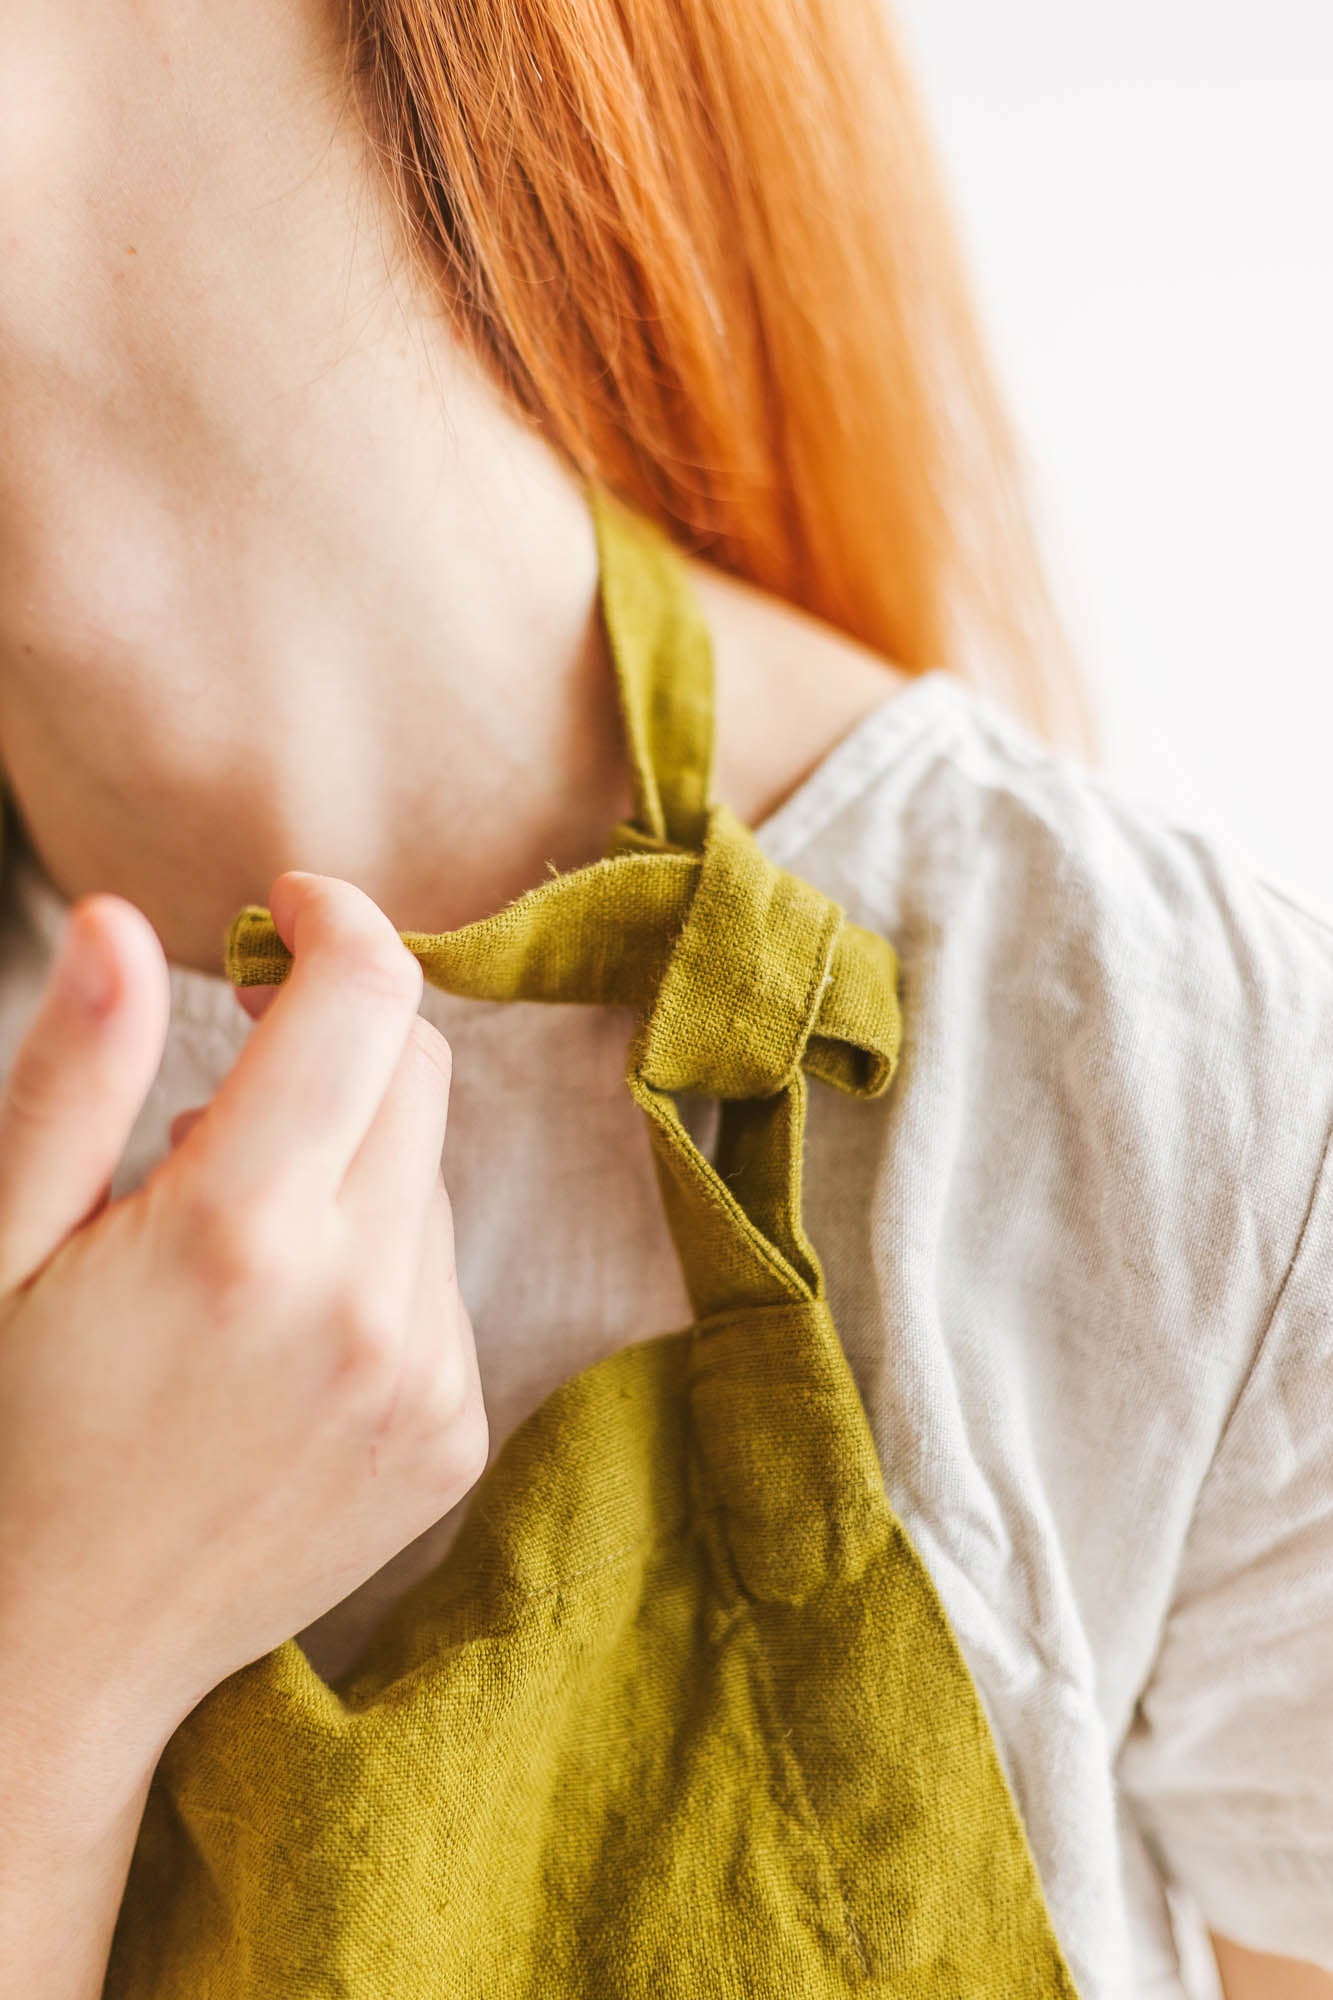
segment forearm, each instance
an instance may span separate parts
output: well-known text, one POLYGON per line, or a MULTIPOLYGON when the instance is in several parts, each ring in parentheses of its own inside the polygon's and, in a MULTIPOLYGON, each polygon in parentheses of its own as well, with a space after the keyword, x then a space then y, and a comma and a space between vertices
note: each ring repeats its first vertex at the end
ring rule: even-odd
POLYGON ((0 1993, 26 1996, 24 2000, 97 2000, 102 1993, 110 1944, 149 1787, 163 1739, 127 1725, 109 1710, 98 1716, 76 1713, 31 1679, 16 1689, 0 1670, 0 1993))

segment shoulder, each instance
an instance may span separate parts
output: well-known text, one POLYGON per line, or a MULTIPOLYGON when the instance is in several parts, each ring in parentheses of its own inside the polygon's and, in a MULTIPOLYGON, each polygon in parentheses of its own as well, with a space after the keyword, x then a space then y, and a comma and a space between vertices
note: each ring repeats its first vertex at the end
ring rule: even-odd
MULTIPOLYGON (((1321 914, 1265 881, 1222 841, 1167 823, 1072 758, 1045 750, 983 698, 942 673, 913 684, 860 723, 760 831, 771 856, 835 895, 854 919, 890 938, 900 958, 905 1045, 878 1139, 865 1142, 868 1205, 883 1216, 903 1263, 902 1312, 927 1311, 955 1369, 975 1370, 979 1412, 1027 1386, 1021 1422, 1048 1487, 1079 1508, 1105 1472, 1099 1426, 1114 1419, 1141 1440, 1150 1427, 1164 1445, 1156 1492, 1172 1487, 1180 1536, 1218 1441, 1259 1354, 1307 1229, 1333 1120, 1333 930, 1321 914)), ((843 1145, 861 1146, 854 1116, 820 1111, 843 1145)), ((1309 1320, 1287 1322, 1279 1338, 1311 1343, 1309 1320)))
POLYGON ((1153 1084, 1189 1100, 1196 1121, 1211 1110, 1241 1149, 1258 1137, 1245 1108, 1267 1098, 1289 1150, 1313 1172, 1333 1111, 1333 921, 1310 901, 1264 878, 1226 841, 1161 817, 1073 757, 1048 750, 983 696, 939 672, 887 700, 846 735, 816 772, 765 824, 761 837, 775 859, 828 876, 853 917, 893 938, 923 1013, 941 1002, 1023 1031, 1028 1049, 1067 1069, 1079 1051, 1088 1082, 1115 1080, 1129 1097, 1153 1084), (957 976, 959 988, 942 996, 935 984, 957 976))

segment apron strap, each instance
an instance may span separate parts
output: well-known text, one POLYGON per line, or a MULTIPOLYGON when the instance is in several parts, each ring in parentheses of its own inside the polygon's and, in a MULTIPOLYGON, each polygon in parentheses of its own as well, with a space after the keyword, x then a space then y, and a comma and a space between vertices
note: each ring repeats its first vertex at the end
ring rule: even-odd
POLYGON ((703 843, 711 788, 714 698, 712 642, 691 590, 682 587, 682 559, 658 531, 597 485, 588 493, 598 546, 601 609, 614 665, 627 747, 633 770, 636 812, 633 830, 650 841, 697 850, 703 843))

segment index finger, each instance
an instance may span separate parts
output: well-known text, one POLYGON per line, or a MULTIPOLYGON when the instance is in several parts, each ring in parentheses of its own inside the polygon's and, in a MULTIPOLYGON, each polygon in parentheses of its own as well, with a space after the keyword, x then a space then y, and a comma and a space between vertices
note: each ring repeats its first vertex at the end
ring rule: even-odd
POLYGON ((382 911, 365 892, 338 878, 289 870, 274 881, 270 906, 275 926, 292 955, 290 970, 201 1119, 182 1143, 178 1157, 225 1195, 241 1200, 262 1192, 335 1197, 396 1071, 422 995, 422 968, 382 911))

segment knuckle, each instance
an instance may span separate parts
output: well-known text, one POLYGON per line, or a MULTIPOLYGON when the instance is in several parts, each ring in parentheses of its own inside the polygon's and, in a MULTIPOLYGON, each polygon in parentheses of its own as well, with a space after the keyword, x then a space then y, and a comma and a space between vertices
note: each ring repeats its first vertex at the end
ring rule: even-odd
POLYGON ((286 1273, 290 1260, 291 1233, 271 1203, 253 1201, 239 1202, 204 1184, 190 1185, 181 1198, 180 1220, 190 1260, 199 1279, 210 1293, 227 1295, 258 1290, 275 1285, 286 1273))
POLYGON ((423 1418, 431 1435, 443 1440, 465 1433, 478 1414, 485 1423, 475 1369, 469 1364, 470 1328, 460 1315, 460 1324, 432 1348, 429 1366, 429 1379, 423 1386, 419 1400, 423 1418))
POLYGON ((6 1119, 16 1129, 31 1130, 44 1128, 58 1111, 62 1098, 62 1067, 47 1039, 41 1036, 30 1036, 21 1044, 14 1057, 5 1086, 4 1103, 6 1119))
POLYGON ((398 1373, 402 1345, 401 1314, 392 1301, 382 1293, 363 1289, 344 1293, 335 1311, 335 1374, 346 1388, 380 1393, 398 1373))
POLYGON ((452 1050, 447 1040, 424 1016, 417 1015, 410 1030, 408 1046, 413 1060, 429 1069, 447 1090, 451 1082, 452 1070, 452 1050))
POLYGON ((376 939, 361 941, 347 956, 346 982, 364 997, 399 1008, 415 1008, 420 1002, 423 978, 419 963, 406 946, 376 939))
POLYGON ((457 1480, 464 1490, 470 1489, 481 1478, 489 1458, 490 1442, 488 1421, 478 1398, 476 1412, 464 1423, 460 1424, 451 1440, 451 1451, 457 1480))
POLYGON ((488 1418, 480 1394, 468 1391, 462 1405, 451 1419, 436 1430, 432 1439, 431 1458, 440 1502, 451 1501, 475 1485, 485 1469, 489 1457, 490 1441, 488 1418))

